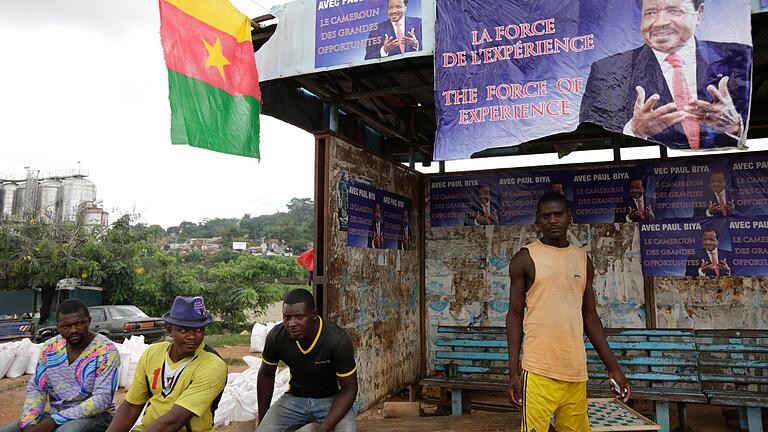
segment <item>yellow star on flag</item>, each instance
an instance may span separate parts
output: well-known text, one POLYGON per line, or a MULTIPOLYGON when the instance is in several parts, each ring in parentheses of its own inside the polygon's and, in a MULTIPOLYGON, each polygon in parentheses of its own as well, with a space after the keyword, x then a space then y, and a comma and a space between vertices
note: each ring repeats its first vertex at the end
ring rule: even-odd
POLYGON ((223 80, 226 82, 226 78, 224 70, 224 66, 229 65, 230 61, 224 56, 221 50, 220 41, 218 37, 212 47, 204 38, 202 41, 209 55, 206 63, 206 67, 216 67, 223 80))

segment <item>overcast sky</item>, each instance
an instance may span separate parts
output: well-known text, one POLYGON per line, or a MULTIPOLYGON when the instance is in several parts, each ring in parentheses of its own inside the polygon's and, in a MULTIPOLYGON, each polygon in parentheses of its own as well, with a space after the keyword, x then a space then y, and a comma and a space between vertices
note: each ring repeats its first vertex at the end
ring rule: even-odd
MULTIPOLYGON (((170 144, 170 118, 166 70, 159 38, 158 2, 145 0, 1 0, 0 5, 0 39, 3 43, 0 77, 0 174, 23 174, 26 165, 44 172, 81 167, 88 170, 106 210, 112 212, 112 220, 127 212, 139 212, 142 222, 168 227, 184 220, 197 222, 204 218, 267 214, 282 210, 291 197, 311 197, 313 184, 313 137, 305 132, 267 116, 261 116, 261 161, 170 144)), ((611 150, 600 153, 578 152, 560 160, 551 155, 448 162, 447 170, 475 169, 610 160, 611 150)), ((232 0, 235 5, 250 17, 262 15, 281 0, 232 0)), ((624 158, 658 157, 658 151, 623 150, 624 158)), ((768 144, 752 143, 754 149, 767 149, 768 144)), ((439 164, 435 163, 424 172, 435 172, 439 164)))
MULTIPOLYGON (((98 197, 114 216, 135 211, 141 214, 143 222, 171 226, 185 220, 196 222, 203 218, 240 217, 245 213, 267 214, 284 209, 291 197, 312 197, 314 140, 310 134, 267 116, 261 118, 261 161, 170 144, 170 114, 166 72, 159 35, 159 15, 157 1, 117 0, 2 0, 0 4, 0 40, 5 41, 0 72, 0 174, 23 174, 26 165, 44 172, 80 167, 89 171, 91 180, 96 183, 98 197)), ((235 0, 235 5, 251 17, 264 14, 277 0, 257 0, 265 9, 250 0, 235 0)))

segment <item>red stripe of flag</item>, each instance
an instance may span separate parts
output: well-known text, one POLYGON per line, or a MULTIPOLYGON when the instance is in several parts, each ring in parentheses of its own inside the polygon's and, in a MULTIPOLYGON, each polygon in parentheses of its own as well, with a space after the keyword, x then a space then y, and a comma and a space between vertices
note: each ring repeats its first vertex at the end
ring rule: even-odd
POLYGON ((162 42, 168 69, 209 84, 236 96, 252 96, 261 102, 261 97, 252 43, 248 41, 238 43, 234 37, 188 15, 176 7, 164 1, 160 1, 162 42), (206 65, 209 54, 203 42, 204 39, 213 47, 218 39, 220 41, 221 51, 230 64, 224 66, 226 81, 220 76, 219 70, 215 67, 206 65))

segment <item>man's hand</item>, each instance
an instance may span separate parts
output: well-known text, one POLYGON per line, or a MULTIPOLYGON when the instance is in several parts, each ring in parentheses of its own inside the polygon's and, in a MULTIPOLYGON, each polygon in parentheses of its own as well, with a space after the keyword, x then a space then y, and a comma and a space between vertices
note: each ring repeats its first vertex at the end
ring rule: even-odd
POLYGON ((640 219, 641 217, 641 211, 637 209, 633 209, 632 207, 628 207, 627 212, 627 217, 632 221, 636 221, 640 219))
POLYGON ((511 403, 518 407, 522 407, 522 380, 519 374, 514 374, 510 376, 510 381, 508 385, 508 395, 511 403))
POLYGON ((710 85, 707 87, 707 91, 713 99, 712 103, 700 100, 692 101, 686 111, 691 115, 699 122, 717 131, 736 136, 740 135, 742 128, 742 124, 741 117, 736 110, 728 90, 728 86, 729 76, 724 76, 719 82, 717 87, 710 85))
POLYGON ((726 211, 730 214, 732 214, 735 210, 735 205, 734 201, 726 201, 725 205, 724 206, 726 211))
POLYGON ((630 399, 631 393, 630 383, 625 377, 623 373, 620 369, 616 369, 608 372, 609 380, 613 380, 619 387, 620 391, 617 391, 612 385, 611 389, 618 399, 625 403, 630 399))
POLYGON ((25 428, 25 432, 51 432, 55 430, 56 424, 51 417, 46 417, 41 422, 34 426, 29 429, 25 428))
POLYGON ((709 201, 707 207, 707 212, 711 215, 715 216, 714 215, 722 213, 722 210, 719 204, 711 201, 709 201))
POLYGON ((410 28, 412 29, 408 32, 407 32, 403 39, 407 45, 411 46, 413 50, 418 51, 419 47, 419 42, 416 37, 415 34, 415 28, 410 28))
POLYGON ((653 108, 660 98, 659 94, 654 94, 646 99, 646 95, 645 90, 640 86, 636 86, 637 96, 633 110, 632 127, 632 131, 636 137, 645 138, 653 136, 674 125, 680 122, 689 115, 684 111, 678 111, 674 102, 662 106, 656 109, 653 108))
POLYGON ((728 259, 724 258, 718 263, 719 268, 721 269, 721 273, 725 272, 725 275, 729 275, 731 274, 731 270, 729 266, 728 265, 727 260, 728 259))
POLYGON ((653 213, 652 206, 651 208, 650 206, 645 208, 645 218, 648 219, 655 219, 655 214, 653 213))
POLYGON ((699 270, 700 272, 701 273, 706 275, 707 270, 712 270, 713 266, 712 263, 705 261, 707 260, 702 259, 701 262, 699 270))
POLYGON ((385 37, 382 48, 385 52, 389 54, 391 50, 399 46, 399 39, 394 37, 390 38, 389 35, 385 35, 385 37))

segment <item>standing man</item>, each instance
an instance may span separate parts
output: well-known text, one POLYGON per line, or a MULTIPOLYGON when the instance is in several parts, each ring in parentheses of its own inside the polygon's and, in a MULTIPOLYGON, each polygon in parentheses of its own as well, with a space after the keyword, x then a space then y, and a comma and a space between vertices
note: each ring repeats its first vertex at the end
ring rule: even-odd
POLYGON ((259 425, 256 432, 283 432, 294 431, 307 424, 318 423, 314 431, 324 432, 331 431, 351 432, 356 430, 355 414, 352 408, 358 389, 355 359, 351 340, 344 330, 334 324, 322 320, 318 315, 312 295, 309 291, 299 288, 286 293, 283 305, 283 323, 274 327, 267 336, 257 380, 257 393, 259 412, 259 425), (272 397, 277 366, 281 360, 290 368, 291 376, 289 390, 274 405, 270 406, 272 397))
POLYGON ((642 178, 635 178, 630 181, 629 186, 629 190, 630 196, 624 199, 623 206, 616 211, 615 222, 638 222, 642 220, 651 220, 655 218, 650 200, 648 200, 645 194, 645 180, 642 178))
POLYGON ((710 190, 705 192, 703 200, 706 206, 698 207, 694 210, 694 217, 722 217, 730 215, 732 216, 736 214, 735 201, 733 197, 733 191, 728 188, 725 172, 721 171, 713 171, 710 175, 710 190))
POLYGON ((420 18, 406 16, 408 0, 388 0, 387 9, 389 19, 378 24, 376 28, 370 31, 367 43, 365 59, 383 58, 408 52, 419 51, 422 31, 422 24, 420 18))
POLYGON ((51 432, 55 430, 62 432, 102 432, 107 429, 114 410, 114 395, 117 388, 117 373, 120 362, 118 350, 108 337, 89 331, 91 320, 87 306, 79 300, 67 300, 59 305, 56 315, 56 326, 59 334, 47 342, 42 349, 34 376, 28 381, 26 396, 20 420, 0 428, 1 432, 51 432), (45 408, 49 401, 51 406, 47 414, 45 408))
POLYGON ((548 431, 551 417, 555 414, 555 428, 559 431, 589 431, 590 425, 587 410, 586 383, 588 379, 585 348, 583 338, 584 331, 607 368, 609 378, 616 383, 620 391, 613 390, 625 403, 630 398, 630 387, 607 343, 597 311, 592 284, 594 273, 592 263, 585 251, 569 243, 567 237, 571 216, 566 199, 561 194, 550 192, 540 198, 537 208, 537 223, 543 235, 541 239, 522 248, 510 261, 510 307, 507 317, 510 380, 508 392, 513 403, 522 408, 523 415, 522 432, 548 431), (521 344, 523 349, 522 376, 518 374, 521 344))
POLYGON ((639 0, 641 8, 640 32, 645 44, 637 48, 606 57, 593 63, 580 107, 580 121, 598 124, 609 130, 661 143, 671 148, 701 149, 734 146, 738 143, 746 124, 750 91, 750 74, 752 59, 752 47, 742 44, 697 40, 695 35, 705 10, 705 0, 639 0))
POLYGON ((693 254, 689 255, 686 268, 686 276, 690 276, 711 277, 731 276, 731 270, 729 266, 730 254, 728 251, 718 248, 719 240, 719 234, 715 229, 707 228, 702 231, 702 248, 696 250, 693 254))
POLYGON ((206 312, 203 298, 177 296, 170 311, 162 316, 172 341, 151 344, 142 355, 137 366, 134 379, 108 430, 112 432, 142 431, 149 432, 207 432, 213 430, 213 415, 227 381, 227 367, 217 352, 204 343, 205 327, 213 321, 213 317, 206 312), (134 425, 142 413, 141 423, 134 425))

